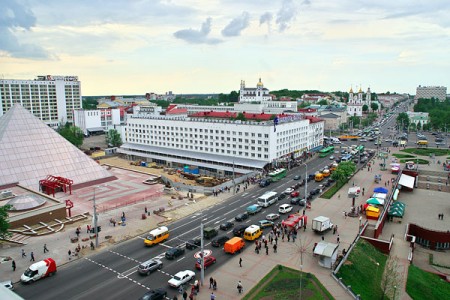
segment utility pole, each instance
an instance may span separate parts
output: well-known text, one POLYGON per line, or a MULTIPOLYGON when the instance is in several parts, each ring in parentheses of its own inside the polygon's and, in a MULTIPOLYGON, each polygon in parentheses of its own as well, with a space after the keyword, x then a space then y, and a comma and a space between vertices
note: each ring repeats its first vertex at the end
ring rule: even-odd
POLYGON ((201 223, 200 229, 201 231, 200 235, 201 237, 201 253, 200 257, 201 261, 201 280, 200 280, 202 287, 204 283, 204 235, 203 231, 204 227, 203 220, 203 215, 200 217, 202 218, 201 223))
POLYGON ((233 177, 232 175, 233 181, 233 191, 234 195, 236 193, 236 189, 235 176, 235 170, 234 159, 233 161, 232 169, 233 177))
POLYGON ((98 218, 96 210, 96 190, 98 187, 99 186, 95 186, 94 189, 93 205, 94 217, 93 215, 94 225, 95 239, 96 237, 95 244, 96 249, 98 246, 98 229, 97 220, 98 218))

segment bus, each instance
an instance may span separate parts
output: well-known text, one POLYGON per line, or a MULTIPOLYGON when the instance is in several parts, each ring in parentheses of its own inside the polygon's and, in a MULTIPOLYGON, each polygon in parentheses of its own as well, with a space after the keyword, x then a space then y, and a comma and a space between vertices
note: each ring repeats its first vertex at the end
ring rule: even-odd
POLYGON ((287 173, 287 170, 283 168, 279 169, 276 169, 275 171, 268 173, 268 175, 272 180, 272 182, 275 182, 282 179, 282 178, 286 177, 287 173))
POLYGON ((278 194, 275 192, 271 191, 264 194, 257 199, 257 203, 258 205, 266 208, 267 207, 275 203, 278 199, 278 194))
POLYGON ((347 161, 351 161, 352 157, 352 155, 350 154, 346 154, 346 155, 342 157, 341 161, 343 162, 347 161))
POLYGON ((356 147, 356 149, 360 155, 364 152, 364 148, 365 149, 363 145, 360 145, 356 147))
POLYGON ((334 146, 330 146, 320 150, 319 153, 319 157, 325 157, 329 155, 334 153, 334 146))

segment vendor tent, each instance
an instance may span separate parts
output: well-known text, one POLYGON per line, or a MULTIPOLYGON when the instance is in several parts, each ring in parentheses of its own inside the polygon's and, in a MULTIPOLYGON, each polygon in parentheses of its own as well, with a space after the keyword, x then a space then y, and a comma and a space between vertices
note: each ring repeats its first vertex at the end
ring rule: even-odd
POLYGON ((378 187, 374 189, 374 193, 382 193, 386 194, 388 193, 388 189, 387 189, 383 187, 378 187))
POLYGON ((366 208, 366 217, 369 219, 373 219, 377 220, 380 214, 380 209, 371 205, 366 208))
POLYGON ((384 200, 386 199, 387 194, 383 193, 375 193, 371 196, 374 198, 378 198, 384 200))
POLYGON ((313 249, 315 255, 319 255, 319 265, 326 268, 330 268, 331 269, 336 260, 337 257, 339 244, 336 244, 323 241, 321 241, 314 247, 314 251, 313 249))
POLYGON ((384 205, 384 200, 379 198, 369 198, 366 202, 366 203, 374 205, 384 205))
POLYGON ((416 178, 405 174, 402 174, 401 176, 398 184, 402 186, 406 187, 410 189, 413 189, 414 187, 415 179, 416 178))
POLYGON ((393 217, 397 217, 402 218, 404 214, 405 206, 407 206, 403 203, 398 201, 392 204, 388 212, 388 216, 393 217))

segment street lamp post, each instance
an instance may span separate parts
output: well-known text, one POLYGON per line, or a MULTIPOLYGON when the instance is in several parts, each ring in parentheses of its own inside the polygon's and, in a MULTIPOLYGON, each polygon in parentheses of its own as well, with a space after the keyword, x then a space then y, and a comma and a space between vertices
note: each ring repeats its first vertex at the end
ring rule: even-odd
POLYGON ((307 173, 308 165, 305 163, 302 164, 305 165, 305 180, 304 178, 305 182, 305 200, 307 200, 307 192, 308 172, 307 173))
POLYGON ((97 220, 98 218, 96 210, 96 189, 100 186, 95 186, 94 189, 93 203, 93 207, 94 217, 93 215, 94 221, 94 231, 96 240, 95 241, 95 246, 97 249, 98 245, 98 229, 97 220))

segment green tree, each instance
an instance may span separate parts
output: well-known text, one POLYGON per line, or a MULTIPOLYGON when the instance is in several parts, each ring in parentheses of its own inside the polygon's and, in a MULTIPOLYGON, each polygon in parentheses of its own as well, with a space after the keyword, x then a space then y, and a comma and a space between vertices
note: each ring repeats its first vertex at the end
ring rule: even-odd
POLYGON ((106 141, 107 144, 112 146, 115 147, 120 147, 123 143, 121 139, 121 137, 119 133, 116 129, 110 129, 107 133, 105 137, 106 141))
POLYGON ((82 108, 88 110, 92 109, 96 109, 98 104, 96 97, 88 96, 84 97, 82 97, 82 108))
POLYGON ((299 110, 300 108, 304 108, 310 106, 310 103, 306 101, 304 101, 302 102, 298 105, 299 110))
POLYGON ((348 118, 349 122, 352 122, 353 126, 353 128, 357 127, 360 123, 361 122, 361 118, 357 116, 352 116, 348 118))
POLYGON ((244 114, 242 112, 238 113, 238 115, 236 116, 236 120, 246 121, 248 119, 246 119, 244 114))
POLYGON ((344 183, 347 177, 344 172, 345 171, 341 169, 340 170, 339 165, 334 172, 331 174, 331 178, 336 181, 340 183, 344 183))
POLYGON ((0 207, 0 239, 2 239, 11 236, 11 233, 7 230, 10 228, 10 224, 8 221, 8 211, 10 210, 11 206, 9 205, 5 205, 0 207))
POLYGON ((342 169, 346 177, 350 177, 356 170, 356 166, 353 162, 349 161, 345 162, 341 162, 338 167, 342 169))
POLYGON ((79 147, 83 144, 84 136, 83 132, 82 131, 79 127, 73 126, 71 124, 67 123, 63 126, 60 126, 57 131, 58 133, 75 146, 79 147))
MULTIPOLYGON (((402 126, 408 128, 408 127, 410 123, 409 117, 408 117, 407 113, 403 112, 397 116, 396 121, 397 125, 402 126)), ((403 130, 403 128, 400 129, 403 130)))
POLYGON ((369 108, 367 104, 365 104, 362 106, 362 110, 365 114, 369 109, 369 108))
POLYGON ((318 105, 326 105, 324 106, 328 105, 328 101, 325 99, 323 99, 317 102, 318 105))
POLYGON ((418 122, 416 126, 417 130, 420 131, 422 127, 421 122, 418 122))
POLYGON ((376 102, 372 102, 370 106, 371 106, 372 111, 374 112, 378 110, 379 106, 376 102))
POLYGON ((231 93, 230 91, 229 98, 229 102, 238 102, 239 100, 239 93, 236 91, 232 91, 231 93))

